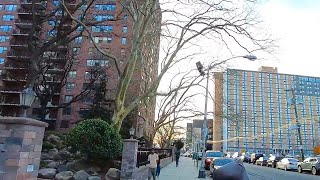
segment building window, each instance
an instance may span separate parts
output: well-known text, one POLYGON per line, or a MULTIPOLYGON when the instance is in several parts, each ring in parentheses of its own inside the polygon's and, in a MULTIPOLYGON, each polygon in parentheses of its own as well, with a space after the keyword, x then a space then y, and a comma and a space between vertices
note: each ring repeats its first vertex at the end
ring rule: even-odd
POLYGON ((67 82, 66 85, 66 89, 69 90, 73 90, 75 87, 75 83, 73 82, 67 82))
POLYGON ((93 47, 89 47, 88 52, 88 54, 92 54, 94 49, 93 47))
POLYGON ((96 4, 96 6, 95 4, 96 10, 100 11, 98 10, 102 11, 100 10, 115 11, 116 9, 116 5, 114 4, 96 4))
POLYGON ((109 14, 104 14, 106 15, 96 15, 94 16, 95 20, 99 22, 109 20, 113 20, 114 18, 114 16, 109 14))
POLYGON ((87 60, 87 66, 91 67, 94 66, 105 66, 109 63, 108 62, 107 60, 87 60))
POLYGON ((68 75, 69 78, 76 78, 76 74, 77 74, 75 70, 73 70, 69 72, 68 75))
POLYGON ((124 56, 125 54, 125 49, 121 49, 121 55, 124 56))
POLYGON ((3 19, 2 17, 3 21, 11 21, 15 19, 15 16, 13 15, 3 15, 3 19))
POLYGON ((64 108, 63 109, 63 115, 71 115, 71 111, 72 111, 71 107, 66 107, 64 108))
POLYGON ((73 53, 76 55, 80 54, 80 47, 77 47, 73 48, 73 53))
POLYGON ((9 41, 9 36, 0 36, 0 42, 5 42, 9 41))
POLYGON ((59 0, 53 0, 53 5, 55 6, 59 6, 60 3, 59 0))
POLYGON ((91 79, 92 77, 91 72, 86 71, 85 74, 85 79, 91 79))
POLYGON ((112 37, 94 37, 94 42, 97 43, 111 43, 112 41, 112 37))
POLYGON ((0 64, 4 64, 5 60, 4 58, 0 58, 0 64))
POLYGON ((124 45, 126 44, 126 37, 122 37, 121 43, 124 45))
POLYGON ((113 26, 111 25, 99 25, 95 26, 92 26, 92 31, 95 32, 112 32, 113 30, 113 26))
POLYGON ((62 120, 61 123, 60 128, 69 128, 69 121, 67 120, 62 120))
POLYGON ((85 118, 88 114, 90 110, 91 109, 81 108, 80 109, 79 114, 81 118, 85 118))
POLYGON ((85 97, 81 99, 81 102, 86 103, 92 103, 93 101, 93 97, 89 96, 85 96, 85 97))
POLYGON ((124 15, 123 18, 123 20, 128 20, 128 15, 124 15))
POLYGON ((4 9, 3 8, 3 5, 1 3, 0 5, 0 10, 4 9))
POLYGON ((77 31, 81 32, 81 30, 82 32, 84 28, 83 27, 83 26, 79 26, 77 29, 77 31))
POLYGON ((12 26, 10 25, 1 25, 0 27, 0 31, 4 32, 8 32, 12 30, 12 26))
POLYGON ((17 5, 6 5, 5 8, 6 11, 16 11, 17 9, 17 5))
POLYGON ((68 103, 72 100, 73 96, 71 95, 65 95, 64 102, 67 103, 68 103))
POLYGON ((128 27, 127 26, 123 26, 123 33, 127 33, 128 29, 128 27))
POLYGON ((79 44, 82 43, 83 37, 79 37, 75 38, 75 43, 79 44))
POLYGON ((0 46, 0 54, 8 52, 7 51, 7 47, 4 47, 0 46))

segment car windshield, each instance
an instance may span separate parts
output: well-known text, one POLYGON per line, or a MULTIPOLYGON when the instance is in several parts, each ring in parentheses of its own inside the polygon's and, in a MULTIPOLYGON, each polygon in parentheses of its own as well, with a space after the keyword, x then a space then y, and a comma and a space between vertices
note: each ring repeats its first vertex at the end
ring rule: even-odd
POLYGON ((214 165, 218 166, 222 166, 232 162, 234 161, 231 159, 215 159, 214 164, 214 165))
POLYGON ((206 156, 209 157, 223 157, 223 153, 221 152, 207 152, 206 156))
POLYGON ((288 161, 293 162, 299 162, 297 159, 289 158, 288 157, 288 161))

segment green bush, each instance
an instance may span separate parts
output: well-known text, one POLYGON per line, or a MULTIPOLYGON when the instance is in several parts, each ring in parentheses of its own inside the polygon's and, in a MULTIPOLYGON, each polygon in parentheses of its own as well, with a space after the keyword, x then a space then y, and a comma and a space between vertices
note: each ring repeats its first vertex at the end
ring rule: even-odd
POLYGON ((44 141, 42 147, 43 150, 49 150, 54 148, 54 145, 46 141, 44 141))
POLYGON ((121 154, 122 150, 122 140, 120 135, 106 122, 100 119, 89 119, 80 122, 72 129, 67 137, 67 143, 71 148, 79 150, 83 154, 87 155, 89 160, 108 160, 113 159, 121 154))

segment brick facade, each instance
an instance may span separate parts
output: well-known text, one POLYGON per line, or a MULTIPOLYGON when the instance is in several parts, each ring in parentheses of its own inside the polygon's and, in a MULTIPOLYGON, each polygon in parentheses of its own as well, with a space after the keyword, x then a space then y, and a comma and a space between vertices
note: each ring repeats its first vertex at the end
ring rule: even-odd
POLYGON ((27 118, 18 118, 13 117, 7 118, 0 117, 0 180, 36 180, 37 178, 40 161, 43 139, 45 127, 49 126, 42 122, 27 118))
MULTIPOLYGON (((123 70, 131 52, 132 46, 133 23, 130 17, 124 18, 128 15, 124 13, 119 2, 115 0, 96 0, 92 6, 93 7, 88 14, 88 17, 94 18, 93 15, 103 15, 108 14, 118 18, 120 20, 112 21, 106 21, 100 24, 113 26, 112 32, 92 32, 93 37, 98 38, 112 38, 110 42, 100 41, 96 43, 100 48, 111 52, 116 58, 121 70, 123 70), (95 8, 97 4, 111 5, 115 5, 115 10, 98 10, 95 8), (121 42, 126 37, 126 43, 121 42), (127 30, 123 30, 126 26, 127 30)), ((157 75, 159 52, 161 13, 151 24, 149 28, 156 33, 153 37, 144 38, 143 56, 144 66, 149 72, 144 71, 143 64, 138 63, 130 85, 128 91, 127 98, 129 103, 133 100, 145 90, 145 85, 153 81, 157 75)), ((83 38, 81 43, 71 43, 74 48, 80 48, 78 53, 75 58, 77 62, 73 69, 76 73, 74 77, 68 77, 67 82, 76 84, 72 90, 65 88, 52 99, 52 103, 56 102, 63 103, 66 96, 75 96, 81 92, 85 83, 89 81, 84 76, 90 69, 87 64, 87 60, 94 59, 106 59, 97 53, 92 42, 87 38, 83 38)), ((21 109, 19 101, 19 94, 23 88, 26 80, 15 80, 0 78, 0 110, 4 116, 19 116, 21 109)), ((61 130, 70 128, 77 122, 83 118, 83 114, 90 108, 91 101, 79 101, 70 105, 70 109, 66 108, 57 110, 52 109, 47 117, 45 122, 50 123, 50 128, 61 129, 61 130)), ((13 31, 20 30, 18 24, 14 21, 20 21, 24 18, 28 18, 25 14, 21 16, 21 12, 24 8, 20 0, 1 0, 2 9, 0 11, 0 15, 9 14, 14 15, 15 20, 10 21, 4 21, 0 18, 0 25, 11 25, 13 29, 9 32, 0 32, 0 35, 9 35, 10 41, 4 42, 0 42, 0 46, 7 47, 9 53, 13 48, 13 41, 22 37, 12 35, 13 31), (9 12, 5 10, 5 6, 10 4, 17 5, 16 10, 9 12)), ((142 126, 145 131, 151 127, 154 121, 155 99, 152 98, 148 105, 139 107, 134 113, 133 123, 136 127, 138 118, 140 115, 147 120, 142 126)), ((119 81, 119 77, 113 62, 108 59, 108 64, 105 68, 107 77, 107 98, 114 100, 119 81)), ((13 69, 8 67, 8 62, 25 62, 18 58, 14 60, 6 53, 0 53, 0 58, 5 58, 5 63, 0 65, 1 70, 6 73, 10 72, 14 74, 18 74, 24 71, 17 68, 13 69)), ((35 111, 39 106, 39 102, 35 101, 32 108, 28 109, 28 117, 37 118, 35 111)), ((48 23, 41 24, 41 42, 44 38, 50 27, 48 23)), ((45 12, 52 10, 53 6, 53 0, 47 0, 45 12)), ((27 51, 19 46, 20 51, 27 51)), ((74 0, 69 2, 80 2, 74 0)))

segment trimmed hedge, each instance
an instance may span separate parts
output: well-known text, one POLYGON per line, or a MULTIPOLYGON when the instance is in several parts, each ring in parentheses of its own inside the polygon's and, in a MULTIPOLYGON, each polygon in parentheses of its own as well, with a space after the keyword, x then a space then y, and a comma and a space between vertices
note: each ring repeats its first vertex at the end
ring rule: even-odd
POLYGON ((100 119, 89 119, 80 122, 72 129, 67 137, 67 144, 72 148, 79 151, 83 154, 87 155, 89 159, 96 160, 108 160, 113 159, 122 154, 122 139, 118 132, 111 127, 108 123, 100 119))

